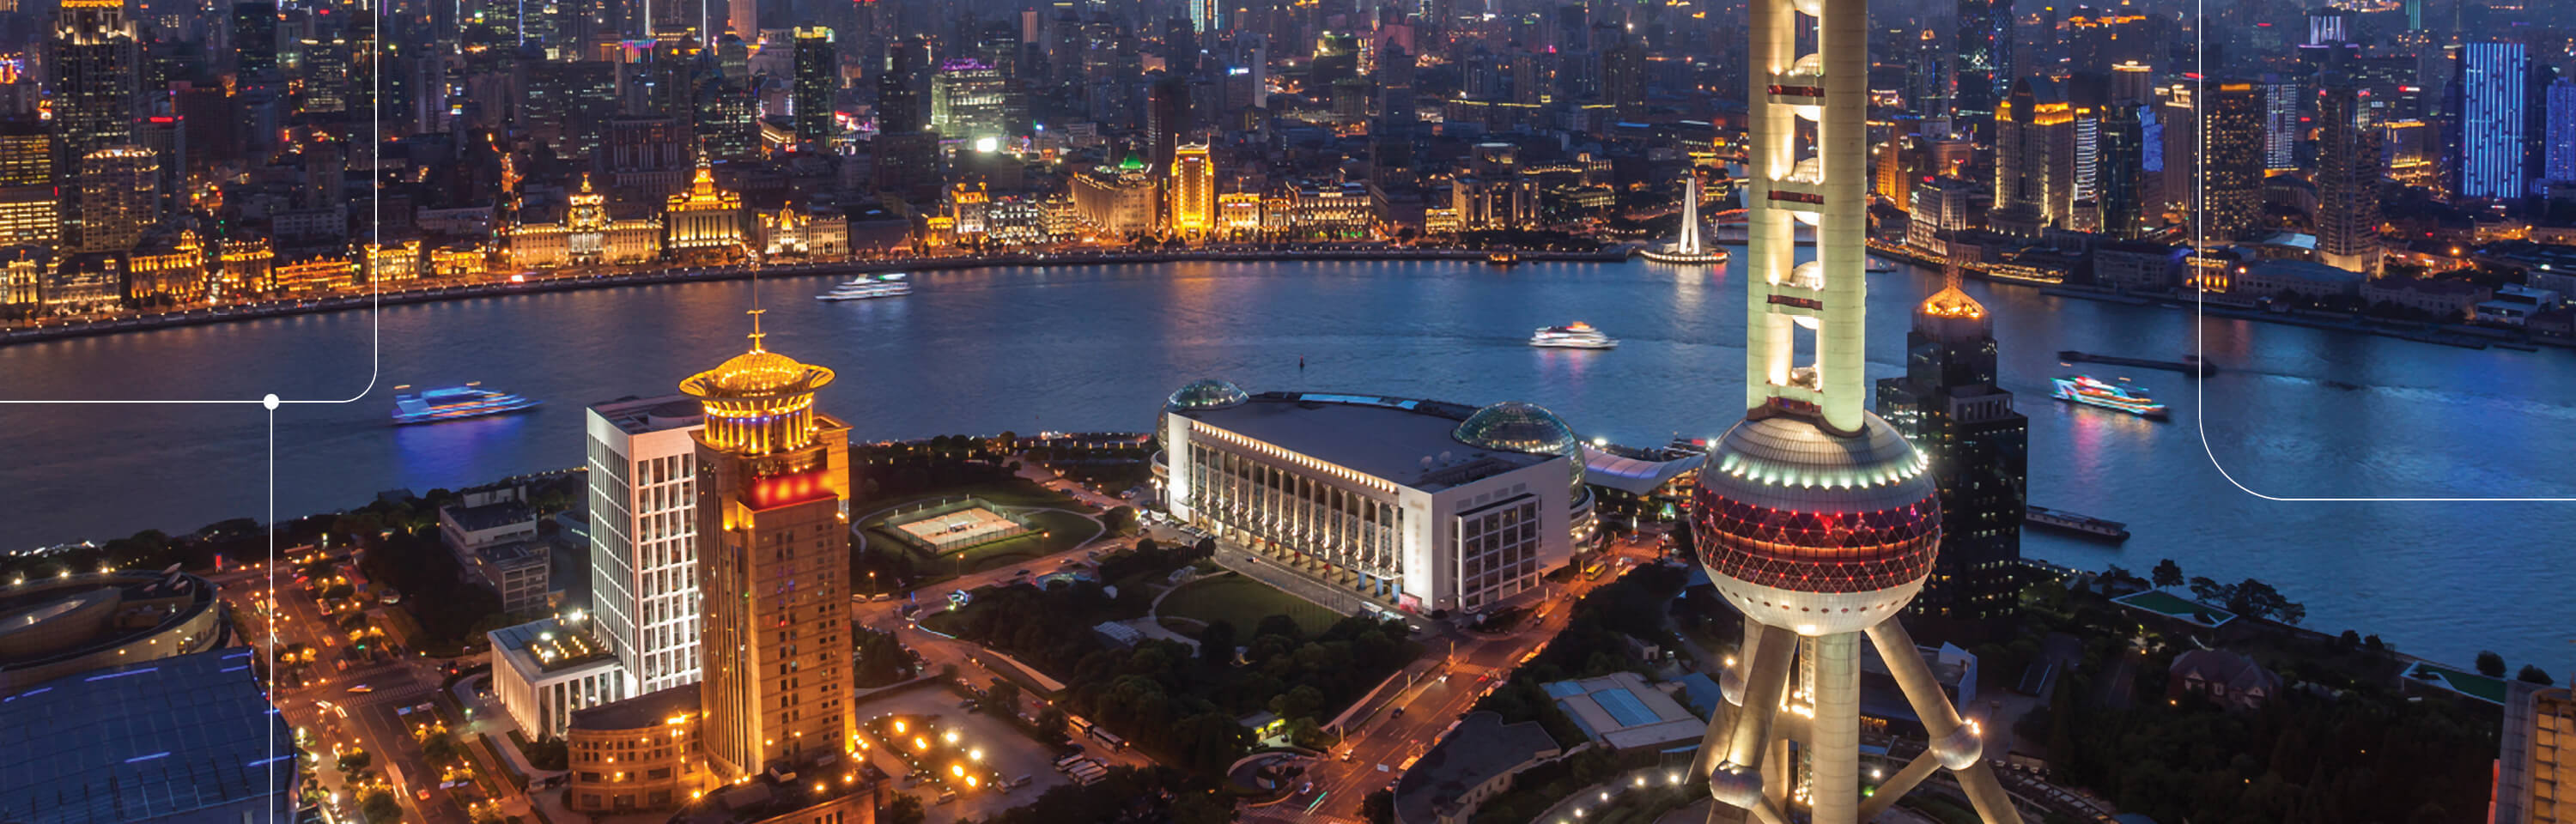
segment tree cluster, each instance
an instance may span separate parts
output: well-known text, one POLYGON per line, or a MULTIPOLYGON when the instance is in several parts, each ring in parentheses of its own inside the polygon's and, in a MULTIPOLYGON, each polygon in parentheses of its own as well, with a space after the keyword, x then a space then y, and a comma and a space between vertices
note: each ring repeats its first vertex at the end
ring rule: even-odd
POLYGON ((496 592, 474 583, 433 529, 396 530, 387 537, 363 537, 366 548, 359 564, 361 572, 377 585, 392 587, 406 596, 398 608, 410 613, 423 636, 409 640, 415 647, 439 656, 452 656, 478 643, 484 633, 510 625, 496 592))

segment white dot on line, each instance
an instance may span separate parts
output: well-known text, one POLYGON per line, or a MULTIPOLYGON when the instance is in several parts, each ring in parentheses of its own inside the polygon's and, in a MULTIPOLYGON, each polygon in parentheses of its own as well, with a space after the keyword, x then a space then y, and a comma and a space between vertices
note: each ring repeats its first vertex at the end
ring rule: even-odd
POLYGON ((262 398, 261 403, 268 410, 276 410, 282 404, 279 396, 273 393, 268 393, 262 398))

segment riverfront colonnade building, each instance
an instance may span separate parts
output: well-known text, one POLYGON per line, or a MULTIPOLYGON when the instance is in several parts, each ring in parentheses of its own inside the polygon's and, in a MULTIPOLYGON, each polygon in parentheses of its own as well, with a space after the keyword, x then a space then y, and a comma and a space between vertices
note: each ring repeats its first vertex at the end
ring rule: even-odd
POLYGON ((1959 716, 1897 618, 1932 570, 1941 531, 1939 498, 1924 455, 1889 423, 1863 408, 1868 7, 1866 0, 1750 0, 1747 306, 1746 417, 1723 436, 1698 474, 1691 518, 1700 559, 1722 596, 1746 617, 1741 651, 1720 674, 1723 694, 1692 767, 1715 798, 1708 820, 1850 824, 1871 820, 1938 768, 1952 769, 1983 822, 2017 824, 2021 820, 1984 759, 1978 730, 1959 716), (1864 635, 1875 645, 1930 737, 1926 752, 1864 794, 1860 760, 1860 646, 1864 635), (1796 263, 1795 225, 1815 225, 1815 261, 1796 263), (1802 157, 1801 122, 1812 123, 1814 155, 1802 157))
POLYGON ((1593 537, 1593 502, 1581 479, 1581 448, 1570 428, 1543 408, 1518 402, 1476 407, 1426 400, 1318 393, 1249 394, 1229 383, 1210 380, 1190 384, 1171 396, 1156 430, 1161 449, 1154 463, 1164 500, 1174 517, 1214 532, 1223 544, 1220 560, 1338 611, 1485 612, 1542 589, 1542 575, 1569 562, 1574 548, 1593 537), (1286 571, 1294 580, 1268 577, 1286 571))
POLYGON ((651 398, 629 397, 594 405, 586 409, 586 448, 593 630, 615 655, 626 675, 626 695, 641 695, 699 681, 697 554, 695 501, 696 449, 694 434, 704 425, 699 402, 677 394, 651 398))
POLYGON ((815 393, 833 379, 833 371, 764 350, 756 315, 751 350, 682 382, 681 390, 703 403, 704 426, 696 432, 696 504, 701 610, 703 746, 713 771, 724 779, 741 779, 779 765, 806 765, 855 750, 848 629, 848 426, 815 410, 815 393))

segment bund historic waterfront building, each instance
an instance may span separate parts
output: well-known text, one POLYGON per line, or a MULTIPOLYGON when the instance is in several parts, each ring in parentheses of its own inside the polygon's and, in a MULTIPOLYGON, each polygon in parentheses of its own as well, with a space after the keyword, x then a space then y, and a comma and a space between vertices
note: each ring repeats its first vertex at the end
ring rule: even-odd
POLYGON ((705 749, 714 772, 729 779, 757 774, 775 762, 798 764, 842 752, 856 734, 848 701, 851 685, 848 650, 847 426, 815 410, 815 392, 833 380, 833 371, 763 349, 756 315, 751 350, 682 382, 681 390, 703 403, 704 427, 695 434, 698 576, 701 599, 701 690, 705 749))

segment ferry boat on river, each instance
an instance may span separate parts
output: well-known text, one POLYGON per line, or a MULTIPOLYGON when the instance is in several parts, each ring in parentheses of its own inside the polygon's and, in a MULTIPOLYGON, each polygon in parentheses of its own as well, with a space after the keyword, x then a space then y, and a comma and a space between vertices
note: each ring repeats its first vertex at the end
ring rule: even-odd
POLYGON ((2029 524, 2085 534, 2115 542, 2126 541, 2131 535, 2123 523, 2029 504, 2026 508, 2025 522, 2029 524))
POLYGON ((832 302, 902 296, 911 294, 910 284, 903 282, 906 274, 898 272, 871 277, 859 277, 815 298, 819 301, 832 302))
POLYGON ((1590 349, 1613 349, 1619 343, 1586 323, 1579 321, 1566 326, 1546 327, 1536 330, 1530 340, 1530 345, 1538 347, 1590 349))
MULTIPOLYGON (((518 412, 538 406, 541 402, 513 394, 482 389, 477 382, 459 386, 396 394, 392 420, 395 425, 425 424, 467 419, 518 412)), ((398 390, 410 388, 404 385, 394 387, 398 390)))
POLYGON ((2103 382, 2085 375, 2075 375, 2053 379, 2053 396, 2059 400, 2120 411, 2154 419, 2167 418, 2167 406, 2153 400, 2144 389, 2103 382))

